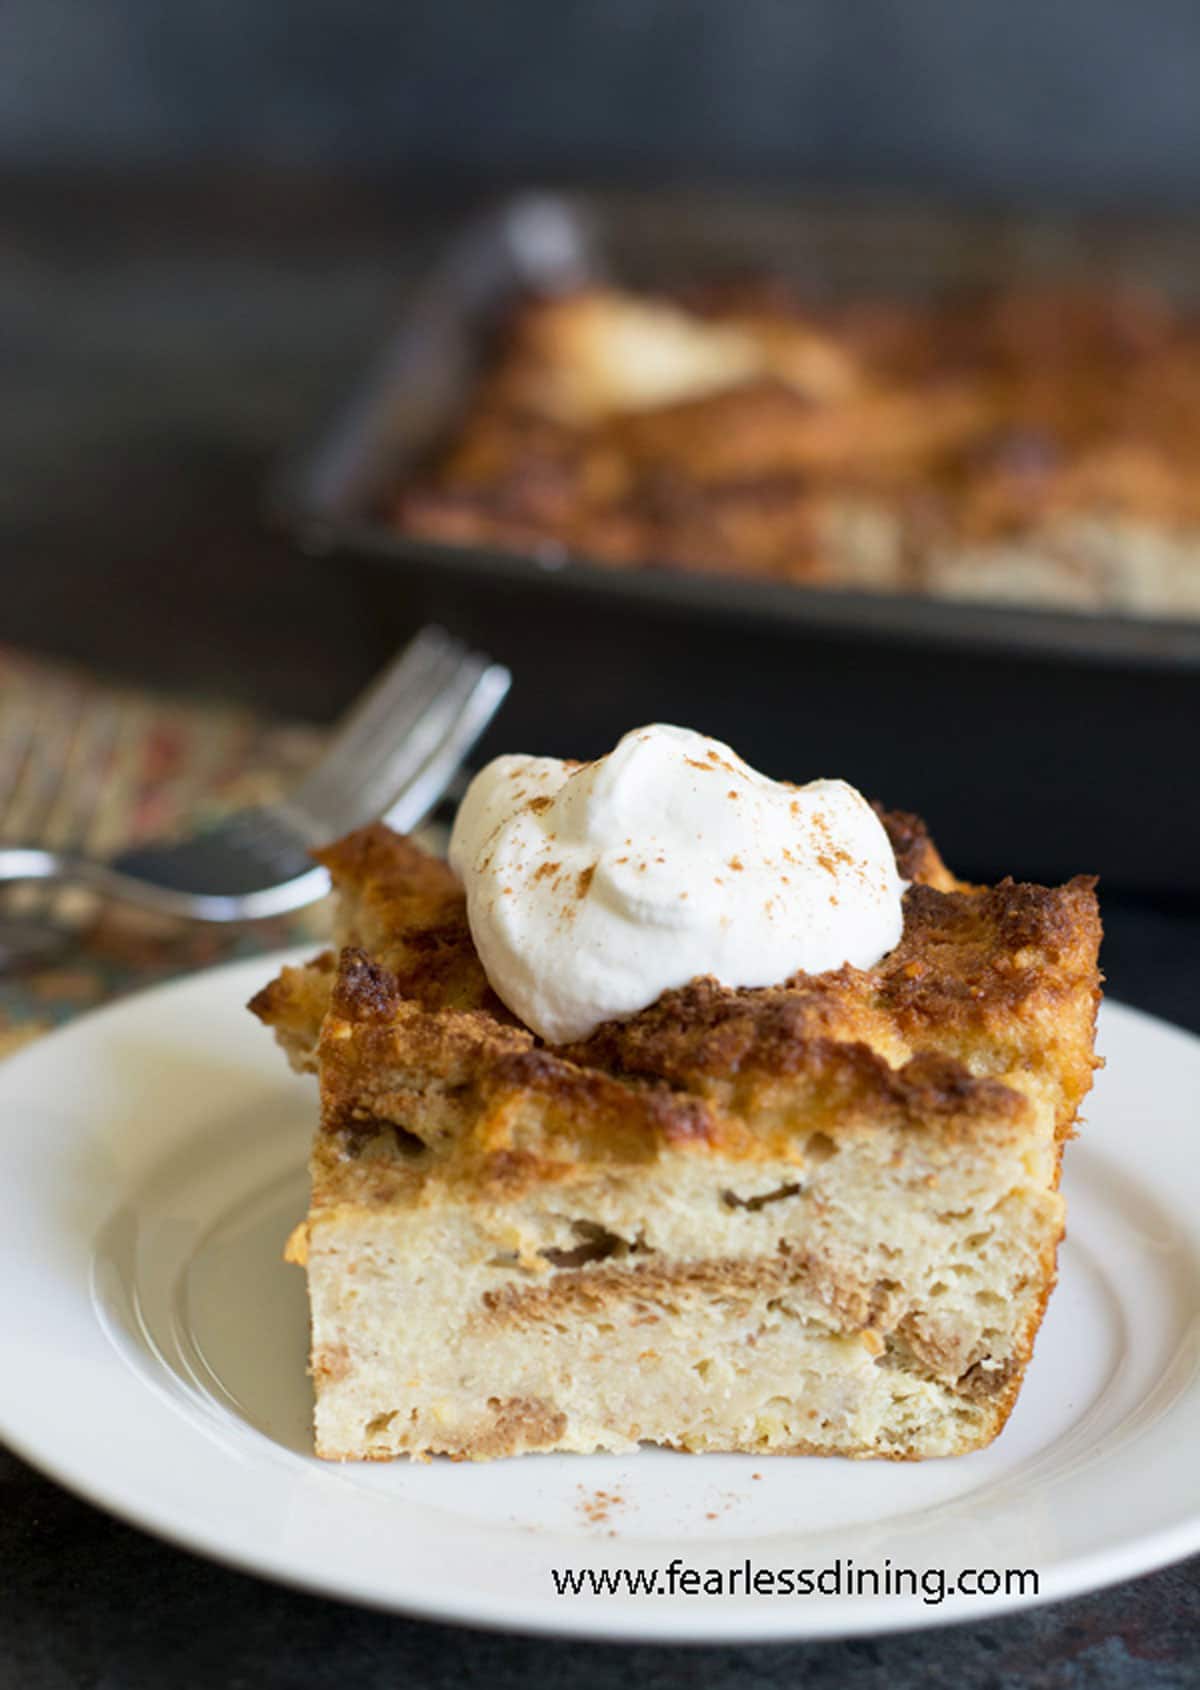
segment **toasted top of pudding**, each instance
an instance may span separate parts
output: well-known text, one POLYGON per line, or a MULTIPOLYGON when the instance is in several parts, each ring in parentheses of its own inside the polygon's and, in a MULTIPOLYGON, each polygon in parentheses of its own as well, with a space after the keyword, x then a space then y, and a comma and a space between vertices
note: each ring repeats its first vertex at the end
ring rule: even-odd
POLYGON ((445 449, 395 494, 388 515, 400 529, 454 544, 497 545, 551 559, 577 556, 618 567, 658 565, 829 586, 1197 615, 1194 551, 1186 544, 1200 526, 1200 334, 1195 316, 1144 290, 1042 286, 923 301, 888 298, 810 302, 769 281, 735 288, 700 287, 675 297, 596 288, 524 301, 514 309, 445 449))
POLYGON ((319 1207, 322 1162, 360 1161, 360 1195, 381 1199, 431 1172, 475 1193, 573 1177, 598 1163, 644 1161, 676 1148, 750 1161, 826 1154, 842 1135, 901 1125, 933 1136, 942 1155, 963 1154, 976 1132, 1024 1133, 1047 1127, 1061 1143, 1091 1082, 1101 927, 1092 877, 1080 876, 1055 889, 1004 880, 992 888, 967 885, 951 875, 918 817, 880 811, 907 890, 902 940, 876 967, 797 975, 779 986, 735 990, 701 978, 573 1045, 547 1046, 496 998, 472 945, 462 888, 447 865, 380 824, 365 828, 321 852, 340 897, 339 949, 282 972, 249 1005, 276 1033, 296 1067, 321 1069, 324 1147, 314 1162, 319 1207))

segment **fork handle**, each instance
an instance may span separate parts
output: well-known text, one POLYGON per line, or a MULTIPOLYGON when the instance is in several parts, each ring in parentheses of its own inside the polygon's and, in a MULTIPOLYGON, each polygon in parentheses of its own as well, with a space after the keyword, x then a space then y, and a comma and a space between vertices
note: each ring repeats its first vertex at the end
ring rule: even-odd
POLYGON ((84 881, 87 876, 71 872, 78 865, 69 855, 38 848, 14 847, 0 847, 0 883, 8 884, 31 881, 84 881))
POLYGON ((159 915, 220 922, 252 920, 287 913, 316 901, 328 888, 327 872, 315 867, 295 879, 260 892, 231 897, 214 894, 180 893, 122 873, 103 862, 78 854, 31 847, 0 847, 0 885, 30 881, 80 885, 104 898, 124 902, 159 915))
POLYGON ((41 847, 0 847, 0 885, 31 881, 82 886, 107 898, 116 898, 148 908, 160 907, 156 895, 157 889, 119 873, 100 861, 74 853, 48 850, 41 847))

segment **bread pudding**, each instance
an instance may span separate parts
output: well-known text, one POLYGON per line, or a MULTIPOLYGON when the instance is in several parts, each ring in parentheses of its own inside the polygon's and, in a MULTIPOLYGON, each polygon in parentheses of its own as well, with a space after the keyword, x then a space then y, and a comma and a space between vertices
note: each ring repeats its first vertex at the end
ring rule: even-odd
POLYGON ((779 285, 761 284, 649 296, 598 287, 520 303, 502 329, 451 440, 390 502, 389 517, 404 531, 452 543, 513 548, 549 561, 575 557, 610 566, 718 571, 804 584, 1183 617, 1200 616, 1200 336, 1196 320, 1144 291, 1010 290, 934 302, 860 299, 838 304, 806 302, 779 285))
POLYGON ((644 1442, 690 1450, 919 1459, 970 1452, 996 1437, 1013 1407, 1052 1286, 1064 1220, 1059 1161, 1092 1078, 1100 927, 1093 884, 972 886, 956 881, 916 817, 879 812, 904 889, 901 939, 874 967, 843 966, 752 989, 697 977, 569 1044, 548 1045, 504 1005, 479 962, 462 883, 448 865, 378 825, 320 852, 340 899, 338 946, 306 966, 285 968, 250 1004, 298 1068, 318 1074, 321 1118, 313 1148, 311 1209, 288 1246, 309 1277, 317 1453, 329 1459, 490 1458, 535 1451, 627 1451, 644 1442))

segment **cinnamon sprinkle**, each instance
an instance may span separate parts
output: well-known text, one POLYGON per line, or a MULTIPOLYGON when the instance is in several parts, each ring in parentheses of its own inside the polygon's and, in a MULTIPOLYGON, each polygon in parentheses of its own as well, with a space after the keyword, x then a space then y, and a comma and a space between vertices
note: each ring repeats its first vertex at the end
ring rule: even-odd
POLYGON ((577 1505, 578 1510, 588 1524, 597 1525, 606 1524, 610 1520, 612 1510, 625 1508, 626 1504, 625 1499, 621 1493, 598 1489, 591 1493, 585 1492, 583 1485, 578 1485, 580 1496, 577 1505))

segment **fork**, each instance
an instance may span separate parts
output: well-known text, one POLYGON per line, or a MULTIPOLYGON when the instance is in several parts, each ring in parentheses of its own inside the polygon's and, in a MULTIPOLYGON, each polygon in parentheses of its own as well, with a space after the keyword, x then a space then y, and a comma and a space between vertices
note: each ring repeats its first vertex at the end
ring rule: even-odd
POLYGON ((424 629, 366 692, 339 727, 315 768, 280 802, 246 808, 217 825, 180 841, 139 845, 104 860, 38 845, 0 847, 0 884, 32 881, 78 887, 155 913, 221 923, 279 916, 319 900, 329 889, 328 873, 311 861, 310 849, 377 818, 404 832, 416 826, 436 805, 509 689, 510 672, 435 628, 424 629))

